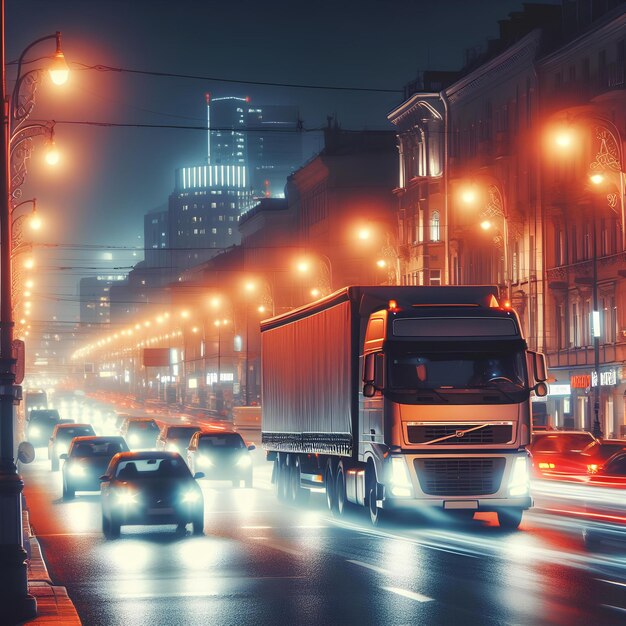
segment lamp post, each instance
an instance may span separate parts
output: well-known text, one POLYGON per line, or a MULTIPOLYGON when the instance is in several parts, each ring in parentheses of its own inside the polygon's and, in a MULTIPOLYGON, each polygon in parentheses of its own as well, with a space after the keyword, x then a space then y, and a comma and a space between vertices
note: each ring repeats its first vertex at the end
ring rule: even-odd
MULTIPOLYGON (((511 298, 511 291, 509 265, 509 230, 507 205, 505 196, 498 184, 490 182, 487 187, 487 200, 482 209, 482 215, 483 219, 480 224, 481 228, 486 231, 491 229, 493 225, 491 220, 495 217, 501 218, 502 222, 503 273, 502 277, 506 292, 506 297, 511 298)), ((462 201, 468 205, 472 205, 476 204, 478 195, 474 186, 473 186, 462 191, 461 196, 462 201)))
MULTIPOLYGON (((385 243, 381 246, 380 250, 381 258, 376 259, 376 264, 378 268, 387 270, 387 284, 391 285, 400 283, 400 259, 398 254, 396 237, 384 226, 385 243)), ((372 240, 372 228, 367 226, 359 228, 357 238, 364 243, 372 240)), ((380 230, 376 225, 375 229, 380 230)))
POLYGON ((2 160, 0 179, 1 204, 0 209, 0 521, 0 604, 5 620, 19 622, 35 616, 37 607, 35 598, 28 594, 26 559, 27 555, 23 547, 21 494, 23 489, 23 483, 17 471, 14 456, 14 405, 18 403, 21 389, 16 384, 16 360, 14 356, 11 249, 12 245, 12 215, 13 191, 11 165, 12 144, 17 146, 22 126, 32 110, 37 79, 35 71, 21 75, 21 68, 26 54, 33 46, 51 37, 57 39, 57 54, 54 61, 64 62, 60 48, 60 34, 40 38, 25 49, 18 62, 18 74, 12 97, 8 96, 6 84, 5 29, 4 0, 0 0, 0 97, 2 104, 2 126, 0 152, 2 160), (23 101, 20 96, 20 89, 27 81, 32 87, 32 96, 23 101), (12 133, 11 120, 17 121, 12 133))

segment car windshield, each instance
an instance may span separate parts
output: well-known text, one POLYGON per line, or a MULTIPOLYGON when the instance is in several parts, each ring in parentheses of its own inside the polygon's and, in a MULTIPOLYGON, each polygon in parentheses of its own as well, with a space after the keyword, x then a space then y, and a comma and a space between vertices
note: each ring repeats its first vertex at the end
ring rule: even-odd
POLYGON ((56 435, 58 439, 63 439, 68 440, 80 436, 86 436, 95 434, 93 428, 90 426, 84 426, 82 427, 73 427, 65 428, 58 430, 56 435))
POLYGON ((137 432, 154 431, 159 430, 157 424, 152 420, 148 421, 131 422, 128 427, 128 433, 137 432))
POLYGON ((133 459, 120 461, 117 467, 115 477, 121 480, 130 480, 160 478, 184 478, 191 477, 189 470, 182 458, 170 458, 156 459, 153 458, 149 459, 133 459))
POLYGON ((518 387, 525 387, 526 374, 524 351, 518 351, 506 353, 492 352, 424 352, 416 349, 404 350, 396 348, 390 353, 389 386, 393 389, 431 389, 452 388, 457 389, 480 388, 501 384, 518 387))
POLYGON ((579 452, 592 441, 592 436, 587 433, 582 433, 578 434, 555 434, 543 435, 537 438, 532 444, 531 448, 533 453, 540 452, 579 452))
POLYGON ((168 429, 167 436, 168 439, 184 439, 189 440, 194 433, 200 429, 193 427, 173 427, 168 429))
POLYGON ((605 460, 607 459, 621 449, 626 449, 626 440, 622 443, 605 443, 593 442, 588 445, 582 450, 582 454, 605 460))
POLYGON ((200 437, 199 448, 202 450, 237 449, 241 449, 246 447, 240 435, 236 434, 225 434, 221 435, 213 435, 200 437))
POLYGON ((103 440, 101 441, 77 442, 72 449, 70 456, 82 458, 93 457, 111 457, 119 452, 128 451, 128 448, 122 440, 103 440))

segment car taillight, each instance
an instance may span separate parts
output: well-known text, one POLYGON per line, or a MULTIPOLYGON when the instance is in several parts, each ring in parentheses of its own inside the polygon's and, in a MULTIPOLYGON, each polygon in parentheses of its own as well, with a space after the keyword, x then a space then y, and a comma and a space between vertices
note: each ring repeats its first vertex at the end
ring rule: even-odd
POLYGON ((598 469, 598 465, 594 463, 593 464, 589 464, 587 465, 587 469, 589 474, 593 474, 597 473, 598 469))
POLYGON ((553 469, 555 468, 555 464, 554 463, 544 462, 539 462, 538 465, 539 469, 553 469))

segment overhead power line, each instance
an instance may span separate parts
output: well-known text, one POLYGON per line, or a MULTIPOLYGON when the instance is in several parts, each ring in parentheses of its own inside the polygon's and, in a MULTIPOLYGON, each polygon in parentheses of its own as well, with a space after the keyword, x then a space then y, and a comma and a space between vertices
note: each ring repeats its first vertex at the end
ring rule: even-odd
POLYGON ((108 66, 99 64, 90 66, 78 63, 71 64, 83 70, 94 70, 102 72, 111 72, 137 74, 159 77, 176 78, 196 80, 251 85, 303 89, 338 91, 369 92, 373 93, 400 94, 405 92, 401 89, 388 89, 368 87, 341 86, 333 85, 322 85, 291 83, 287 83, 268 81, 257 81, 221 78, 208 76, 195 75, 125 68, 108 66))

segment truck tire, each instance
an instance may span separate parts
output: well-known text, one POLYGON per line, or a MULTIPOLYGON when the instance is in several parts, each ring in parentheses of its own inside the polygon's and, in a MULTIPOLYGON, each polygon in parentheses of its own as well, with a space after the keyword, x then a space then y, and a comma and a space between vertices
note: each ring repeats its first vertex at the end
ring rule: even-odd
POLYGON ((325 476, 325 482, 326 498, 327 504, 329 511, 333 514, 337 514, 337 504, 336 487, 331 465, 329 461, 326 469, 325 476))
POLYGON ((337 475, 335 485, 337 504, 337 511, 339 515, 345 515, 351 508, 351 504, 348 500, 346 490, 345 469, 342 461, 340 462, 337 471, 337 475))
POLYGON ((290 491, 289 496, 291 501, 298 506, 306 504, 309 498, 310 492, 308 489, 303 489, 301 485, 301 471, 299 462, 296 462, 290 466, 290 491))
POLYGON ((522 509, 510 508, 512 509, 504 509, 497 512, 499 526, 504 530, 516 530, 521 523, 523 511, 522 509))
POLYGON ((282 460, 282 459, 278 458, 275 460, 276 468, 276 475, 277 497, 280 501, 285 501, 287 498, 288 478, 287 467, 282 460))

